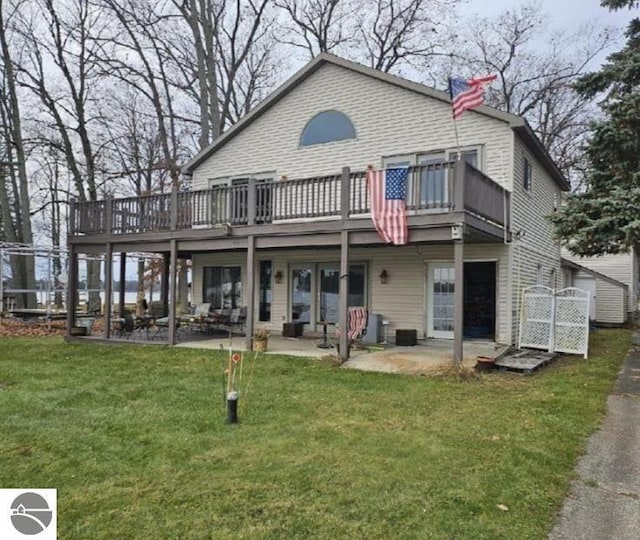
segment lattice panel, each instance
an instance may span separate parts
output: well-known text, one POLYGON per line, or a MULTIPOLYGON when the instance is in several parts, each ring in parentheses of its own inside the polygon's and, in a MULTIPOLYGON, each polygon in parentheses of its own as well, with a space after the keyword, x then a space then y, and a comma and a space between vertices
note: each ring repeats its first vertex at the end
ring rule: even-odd
POLYGON ((575 288, 568 288, 557 292, 555 300, 555 310, 554 351, 581 354, 586 358, 588 351, 589 325, 589 310, 590 292, 575 288))
POLYGON ((523 294, 520 324, 519 347, 523 347, 548 350, 552 350, 554 312, 554 301, 553 290, 544 286, 535 286, 524 289, 523 294))

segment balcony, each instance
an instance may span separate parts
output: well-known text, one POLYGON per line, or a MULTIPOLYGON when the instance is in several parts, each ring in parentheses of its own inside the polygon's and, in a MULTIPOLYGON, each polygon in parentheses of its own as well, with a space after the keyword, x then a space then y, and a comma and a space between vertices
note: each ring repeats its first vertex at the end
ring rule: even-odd
MULTIPOLYGON (((351 220, 370 217, 370 200, 365 171, 353 172, 346 168, 340 174, 303 179, 260 181, 249 179, 244 184, 217 186, 209 189, 166 193, 96 201, 71 202, 69 236, 132 235, 182 231, 185 238, 189 237, 188 231, 198 229, 232 229, 241 236, 243 229, 268 224, 270 233, 296 231, 296 222, 317 223, 320 231, 322 224, 332 220, 351 220)), ((508 229, 510 193, 480 171, 465 162, 447 162, 440 164, 420 165, 409 167, 407 190, 407 208, 411 227, 460 222, 460 215, 472 216, 475 222, 504 231, 508 229), (451 214, 451 220, 434 218, 443 214, 451 214)), ((360 219, 368 227, 372 228, 370 219, 360 219)))

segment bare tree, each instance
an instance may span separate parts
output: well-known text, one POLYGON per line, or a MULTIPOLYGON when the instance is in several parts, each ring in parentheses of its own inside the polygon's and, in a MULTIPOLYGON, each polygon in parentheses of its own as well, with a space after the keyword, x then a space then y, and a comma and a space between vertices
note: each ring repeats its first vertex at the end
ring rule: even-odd
MULTIPOLYGON (((188 25, 191 33, 191 40, 185 40, 185 45, 195 53, 196 64, 187 61, 186 65, 191 67, 191 73, 186 74, 187 82, 192 78, 196 79, 198 84, 194 96, 199 106, 199 132, 198 143, 200 148, 207 146, 211 140, 219 135, 222 130, 222 125, 218 94, 218 87, 216 63, 216 56, 218 52, 216 45, 216 37, 220 31, 219 26, 222 20, 225 9, 225 0, 174 0, 175 5, 188 25)), ((183 61, 193 55, 186 54, 182 56, 183 61)))
POLYGON ((353 7, 348 0, 276 0, 275 4, 286 13, 288 20, 284 27, 282 42, 304 50, 311 58, 323 52, 332 52, 340 45, 348 42, 351 37, 348 27, 353 24, 353 7))
POLYGON ((357 23, 358 33, 357 41, 364 53, 366 63, 375 69, 388 72, 413 61, 419 61, 422 66, 429 65, 430 59, 447 53, 450 43, 448 28, 446 24, 454 10, 457 0, 373 0, 370 10, 363 10, 360 18, 357 23))
POLYGON ((177 15, 167 10, 167 6, 145 1, 123 0, 104 0, 103 5, 118 23, 111 26, 111 33, 100 38, 101 50, 96 53, 102 76, 110 78, 130 87, 134 93, 138 94, 144 98, 153 112, 154 122, 157 129, 161 151, 157 164, 166 170, 173 186, 179 186, 179 164, 183 156, 187 153, 182 143, 184 132, 177 109, 171 70, 171 58, 167 51, 169 42, 174 32, 179 32, 180 28, 174 28, 180 22, 177 15))
POLYGON ((125 179, 129 182, 121 187, 127 193, 133 191, 137 196, 157 192, 163 192, 167 183, 168 172, 163 165, 161 137, 157 122, 157 118, 149 104, 142 95, 120 81, 115 81, 115 91, 102 107, 103 115, 110 120, 103 125, 109 139, 106 148, 108 155, 108 177, 112 179, 125 179))
POLYGON ((449 64, 447 71, 470 77, 480 74, 495 73, 499 79, 486 90, 487 103, 501 109, 526 118, 566 175, 575 179, 582 166, 581 161, 580 142, 586 140, 593 111, 593 101, 578 95, 572 87, 576 79, 587 70, 589 63, 613 42, 613 36, 609 30, 587 25, 572 34, 550 30, 547 17, 539 0, 535 0, 506 10, 494 19, 474 18, 473 22, 468 21, 457 47, 458 54, 449 64))
MULTIPOLYGON (((103 148, 99 132, 100 121, 96 106, 101 96, 100 76, 99 67, 96 63, 96 45, 93 37, 104 32, 106 23, 101 10, 83 0, 73 0, 64 3, 54 0, 30 0, 21 12, 16 28, 21 33, 24 55, 17 72, 19 84, 30 91, 40 102, 39 119, 46 129, 55 131, 56 136, 49 138, 48 144, 63 154, 78 198, 82 201, 99 199, 103 178, 99 168, 101 152, 103 148)), ((97 291, 100 285, 100 262, 94 261, 88 264, 87 275, 89 289, 93 290, 89 296, 89 310, 96 311, 100 309, 100 298, 97 291)))
POLYGON ((174 40, 166 50, 172 56, 175 72, 181 74, 181 80, 175 85, 188 94, 199 109, 199 129, 198 146, 203 149, 263 97, 265 86, 272 87, 274 49, 277 44, 273 32, 274 17, 268 0, 231 1, 199 0, 173 0, 190 32, 189 39, 174 40))
POLYGON ((453 18, 458 0, 280 0, 276 2, 285 15, 285 28, 289 30, 291 35, 283 38, 283 42, 303 50, 311 57, 321 52, 333 52, 386 72, 397 71, 414 63, 424 66, 429 64, 429 59, 448 53, 449 41, 449 23, 453 18))
MULTIPOLYGON (((0 215, 2 219, 2 228, 5 238, 10 241, 28 244, 33 243, 28 181, 20 104, 16 82, 14 60, 9 36, 13 34, 8 23, 16 14, 19 5, 9 5, 0 0, 0 125, 2 129, 0 136, 4 142, 3 151, 0 155, 0 215)), ((33 258, 28 257, 11 257, 12 276, 16 289, 35 289, 35 270, 33 258)), ((20 307, 35 307, 36 299, 35 294, 22 294, 17 296, 20 307)))

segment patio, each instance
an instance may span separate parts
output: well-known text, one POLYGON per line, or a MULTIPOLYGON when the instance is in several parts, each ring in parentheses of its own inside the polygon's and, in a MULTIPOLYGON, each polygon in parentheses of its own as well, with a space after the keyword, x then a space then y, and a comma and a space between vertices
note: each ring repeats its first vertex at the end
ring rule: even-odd
MULTIPOLYGON (((341 367, 370 371, 411 374, 422 374, 450 365, 453 360, 453 344, 451 340, 438 339, 420 340, 418 346, 396 346, 391 344, 371 346, 367 348, 352 347, 349 360, 341 367)), ((283 355, 316 358, 337 354, 337 348, 327 349, 317 348, 322 337, 289 338, 273 334, 269 339, 267 355, 283 355)), ((175 347, 219 350, 231 348, 240 351, 246 350, 244 336, 234 336, 230 337, 205 339, 181 342, 175 347)), ((473 367, 478 356, 495 357, 503 349, 492 342, 471 340, 464 342, 464 356, 463 365, 473 367)))
MULTIPOLYGON (((398 346, 391 344, 379 344, 367 346, 355 346, 351 348, 349 360, 341 367, 367 371, 410 374, 418 375, 435 371, 452 364, 453 358, 453 341, 445 339, 421 339, 416 346, 398 346)), ((329 341, 334 348, 318 348, 323 341, 321 333, 311 333, 303 337, 295 338, 272 334, 269 339, 266 355, 284 355, 319 359, 331 355, 338 355, 335 337, 330 337, 329 341)), ((208 333, 180 329, 178 333, 179 342, 174 347, 183 348, 217 350, 230 348, 236 351, 246 351, 246 336, 221 332, 208 333)), ((71 339, 80 341, 93 340, 113 344, 135 343, 140 345, 157 344, 165 344, 165 331, 151 328, 147 331, 137 331, 125 338, 113 338, 106 340, 99 334, 71 339)), ((478 340, 465 340, 463 350, 463 366, 474 367, 478 356, 495 357, 505 351, 507 347, 498 345, 494 342, 478 340)))

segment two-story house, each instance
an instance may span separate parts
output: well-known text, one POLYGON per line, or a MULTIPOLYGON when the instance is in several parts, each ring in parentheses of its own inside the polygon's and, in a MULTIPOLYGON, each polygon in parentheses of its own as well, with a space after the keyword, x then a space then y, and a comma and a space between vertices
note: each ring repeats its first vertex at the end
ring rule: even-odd
MULTIPOLYGON (((170 298, 175 298, 176 266, 179 258, 192 259, 192 301, 210 303, 213 308, 247 306, 247 337, 257 325, 278 332, 286 322, 299 321, 309 330, 320 331, 323 320, 346 325, 349 306, 362 306, 388 320, 391 341, 396 329, 415 329, 420 338, 452 338, 460 356, 463 337, 480 338, 507 344, 516 342, 520 290, 536 283, 553 284, 561 278, 560 251, 547 217, 554 209, 568 184, 524 119, 484 106, 465 113, 457 122, 458 141, 453 124, 450 99, 446 93, 324 53, 310 62, 250 113, 187 163, 182 172, 192 176, 192 191, 73 205, 69 242, 72 263, 80 252, 105 253, 109 263, 115 253, 147 251, 165 254, 170 298), (406 245, 385 245, 373 227, 366 168, 409 167, 406 198, 410 239, 406 245)), ((175 341, 175 302, 169 302, 170 342, 175 341)), ((73 262, 70 274, 72 290, 78 275, 73 262)))

